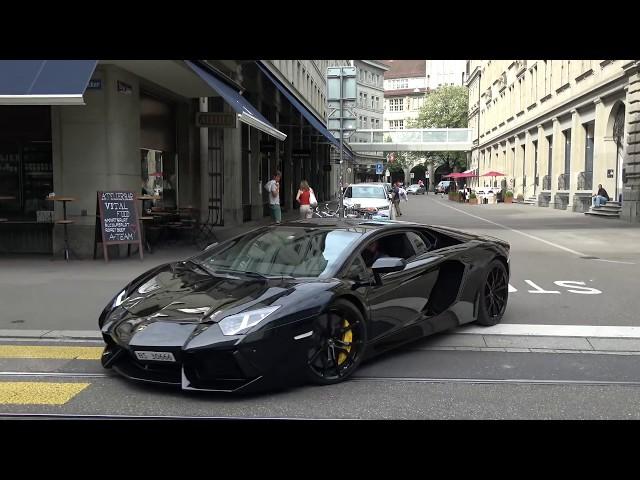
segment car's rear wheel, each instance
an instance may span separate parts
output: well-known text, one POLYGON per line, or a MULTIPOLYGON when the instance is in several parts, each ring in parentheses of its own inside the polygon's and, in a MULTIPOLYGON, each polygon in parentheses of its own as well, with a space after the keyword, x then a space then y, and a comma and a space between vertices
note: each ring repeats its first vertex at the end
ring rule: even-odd
POLYGON ((307 359, 307 376, 312 382, 323 385, 339 383, 349 377, 357 368, 363 357, 367 336, 366 325, 361 313, 351 302, 339 299, 330 307, 328 311, 317 318, 311 339, 311 347, 308 352, 307 359))
POLYGON ((500 260, 494 259, 487 267, 480 293, 479 303, 478 324, 488 326, 494 325, 500 322, 506 309, 508 297, 508 276, 506 268, 500 260))

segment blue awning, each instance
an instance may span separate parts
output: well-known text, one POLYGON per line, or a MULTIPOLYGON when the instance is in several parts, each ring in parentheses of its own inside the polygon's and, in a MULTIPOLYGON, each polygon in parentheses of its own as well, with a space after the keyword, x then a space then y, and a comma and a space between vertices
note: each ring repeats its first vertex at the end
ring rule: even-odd
MULTIPOLYGON (((340 142, 313 113, 308 110, 276 77, 259 61, 256 61, 257 65, 268 78, 273 82, 276 87, 289 101, 304 117, 312 126, 326 137, 328 141, 332 144, 339 150, 340 146, 340 142)), ((344 142, 344 153, 353 159, 353 154, 347 144, 344 142)))
POLYGON ((254 127, 280 140, 285 140, 287 135, 281 132, 271 125, 267 119, 254 107, 236 90, 215 76, 210 72, 202 67, 188 60, 184 62, 216 92, 231 106, 238 115, 238 119, 242 122, 254 127))
POLYGON ((19 105, 23 104, 38 105, 84 105, 83 95, 97 64, 97 60, 0 60, 0 104, 19 105))

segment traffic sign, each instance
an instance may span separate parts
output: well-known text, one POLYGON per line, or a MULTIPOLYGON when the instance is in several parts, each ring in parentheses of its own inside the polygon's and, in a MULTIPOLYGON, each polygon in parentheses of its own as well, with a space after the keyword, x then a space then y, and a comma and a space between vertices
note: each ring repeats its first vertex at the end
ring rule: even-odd
POLYGON ((411 172, 410 174, 410 178, 413 179, 414 177, 414 172, 411 172))
POLYGON ((377 164, 376 165, 376 174, 382 174, 383 172, 383 164, 379 164, 381 163, 377 164))

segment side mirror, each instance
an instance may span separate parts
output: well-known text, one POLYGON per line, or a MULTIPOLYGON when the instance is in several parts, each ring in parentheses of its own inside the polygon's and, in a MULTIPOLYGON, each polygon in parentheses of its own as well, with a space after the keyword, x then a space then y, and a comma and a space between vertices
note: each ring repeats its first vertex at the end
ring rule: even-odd
POLYGON ((376 274, 381 274, 400 271, 404 270, 407 263, 405 259, 397 257, 383 257, 377 259, 371 267, 375 275, 376 274))
POLYGON ((376 260, 372 266, 372 270, 374 275, 375 281, 377 285, 382 285, 381 274, 402 271, 405 267, 407 263, 405 259, 397 257, 384 257, 376 260))

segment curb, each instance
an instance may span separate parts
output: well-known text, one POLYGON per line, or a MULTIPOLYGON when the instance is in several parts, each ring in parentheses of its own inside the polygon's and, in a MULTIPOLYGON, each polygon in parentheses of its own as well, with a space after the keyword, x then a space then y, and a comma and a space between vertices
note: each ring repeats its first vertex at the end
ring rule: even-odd
POLYGON ((84 340, 102 340, 102 333, 98 330, 22 330, 0 329, 0 339, 5 339, 9 338, 16 339, 61 340, 61 339, 84 340))

